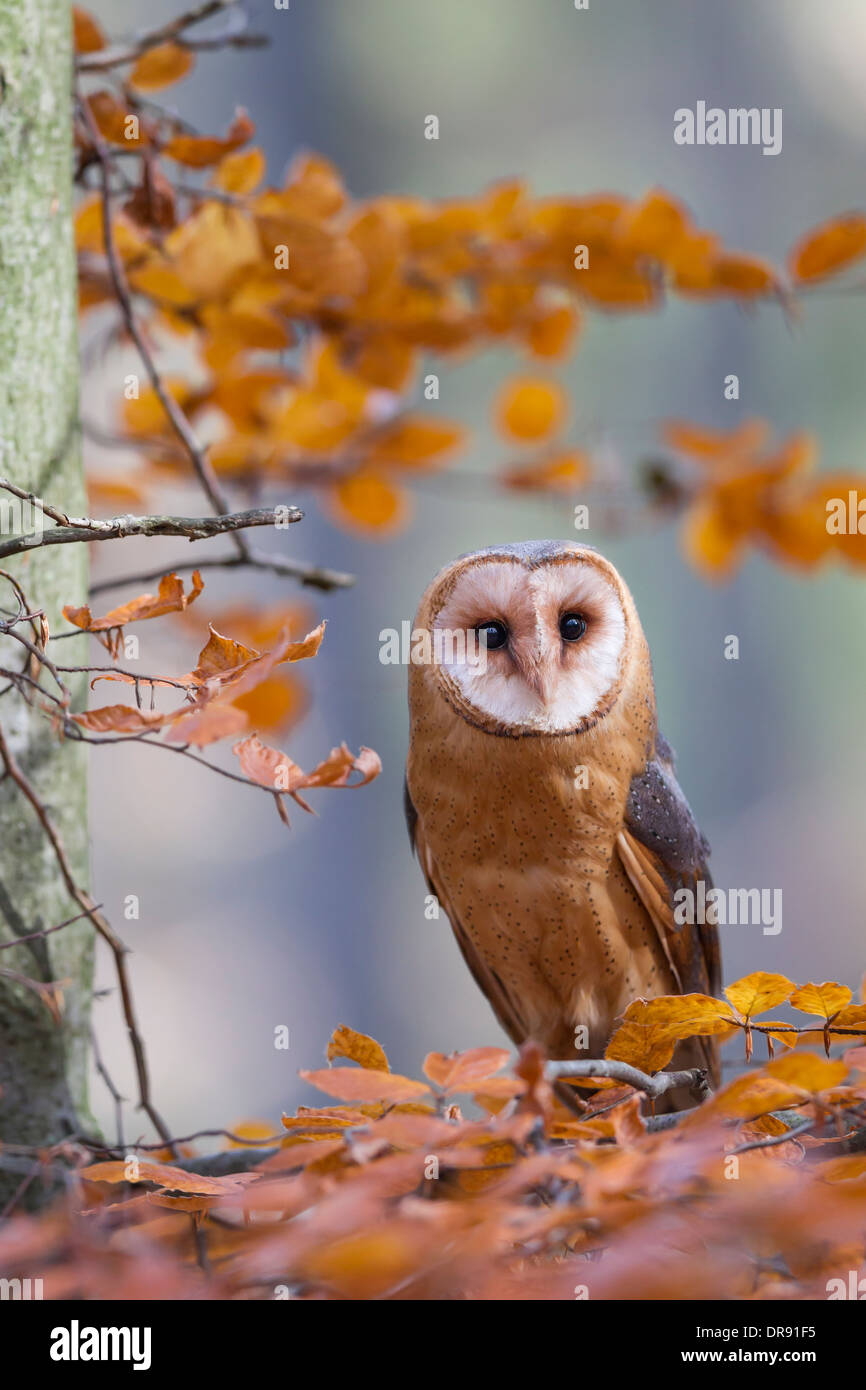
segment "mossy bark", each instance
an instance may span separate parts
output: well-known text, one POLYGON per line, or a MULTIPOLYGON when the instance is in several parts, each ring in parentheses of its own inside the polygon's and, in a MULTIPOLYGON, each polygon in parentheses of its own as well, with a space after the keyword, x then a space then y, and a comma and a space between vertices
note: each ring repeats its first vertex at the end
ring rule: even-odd
MULTIPOLYGON (((0 0, 0 473, 71 514, 85 514, 79 438, 76 284, 72 218, 72 73, 71 10, 67 0, 0 0)), ((94 933, 86 919, 45 939, 0 951, 0 965, 35 980, 62 981, 66 1007, 59 1027, 34 993, 0 976, 0 1141, 44 1145, 88 1124, 87 1084, 94 933)), ((72 742, 61 743, 44 716, 12 690, 0 695, 0 721, 15 758, 50 809, 78 881, 86 886, 88 871, 87 803, 85 749, 72 742)), ((7 777, 0 785, 0 942, 53 925, 77 912, 61 881, 55 858, 29 805, 7 777)), ((85 545, 38 548, 3 564, 24 588, 30 607, 43 609, 55 631, 63 604, 85 602, 87 578, 85 545)), ((21 666, 22 647, 0 637, 0 664, 21 666)), ((0 1169, 0 1211, 22 1179, 0 1169)), ((11 587, 0 577, 0 608, 15 610, 11 587)), ((39 1183, 30 1186, 22 1205, 33 1205, 47 1195, 39 1183)), ((58 658, 68 662, 75 646, 70 642, 58 658)))

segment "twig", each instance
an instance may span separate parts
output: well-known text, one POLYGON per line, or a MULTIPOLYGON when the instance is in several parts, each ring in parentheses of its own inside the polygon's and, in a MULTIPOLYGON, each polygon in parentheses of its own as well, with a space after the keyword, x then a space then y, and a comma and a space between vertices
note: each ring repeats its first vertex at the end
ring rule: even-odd
POLYGON ((121 1150, 125 1150, 123 1123, 123 1107, 124 1097, 119 1093, 107 1068, 102 1058, 95 1029, 91 1031, 91 1039, 96 1069, 107 1088, 114 1102, 117 1138, 117 1144, 121 1150))
POLYGON ((143 53, 162 44, 178 40, 187 29, 236 4, 238 0, 204 0, 206 1, 165 24, 140 36, 136 42, 126 47, 99 51, 79 56, 76 64, 79 71, 103 71, 136 61, 143 53))
MULTIPOLYGON (((798 1136, 811 1130, 815 1122, 813 1119, 807 1119, 782 1134, 777 1134, 746 1142, 732 1149, 727 1151, 727 1155, 737 1155, 748 1152, 772 1147, 796 1140, 798 1136)), ((800 1145, 801 1151, 804 1146, 800 1145)))
MULTIPOLYGON (((51 927, 16 937, 12 940, 0 944, 0 951, 8 950, 18 945, 31 941, 44 938, 91 915, 88 911, 85 910, 51 927)), ((96 909, 101 909, 102 904, 98 904, 96 909)))
MULTIPOLYGON (((68 518, 60 525, 29 537, 14 537, 0 543, 0 558, 52 545, 121 539, 133 536, 184 536, 191 542, 241 530, 249 527, 276 526, 278 522, 295 523, 303 519, 303 513, 295 507, 279 508, 259 508, 241 512, 204 517, 158 516, 125 516, 104 520, 94 520, 86 518, 68 518)), ((6 485, 0 478, 0 488, 6 485)))
MULTIPOLYGON (((170 569, 178 572, 204 568, 234 569, 244 567, 272 572, 282 576, 299 580, 303 586, 326 592, 338 589, 351 587, 355 582, 355 575, 316 566, 309 566, 303 563, 252 551, 244 558, 232 556, 206 558, 198 561, 185 561, 169 564, 160 569, 101 580, 89 587, 92 596, 112 589, 129 585, 141 585, 154 582, 170 569)), ((64 633, 59 636, 70 636, 76 634, 64 633)))

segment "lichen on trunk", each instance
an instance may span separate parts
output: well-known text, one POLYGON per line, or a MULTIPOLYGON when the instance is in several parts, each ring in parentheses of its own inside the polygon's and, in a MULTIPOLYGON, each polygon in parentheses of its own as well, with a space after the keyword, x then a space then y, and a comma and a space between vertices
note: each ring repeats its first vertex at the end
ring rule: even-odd
MULTIPOLYGON (((67 0, 0 0, 0 473, 71 514, 85 513, 79 439, 75 260, 72 223, 72 85, 71 12, 67 0)), ((86 919, 44 939, 0 951, 0 965, 32 979, 62 981, 65 1005, 60 1027, 34 993, 0 976, 0 1141, 44 1145, 92 1122, 88 1118, 87 1083, 94 933, 86 919)), ((54 855, 31 808, 8 777, 0 785, 0 943, 58 923, 78 911, 63 886, 54 855)), ((12 690, 0 695, 0 721, 16 760, 50 809, 79 883, 87 883, 88 855, 85 749, 73 742, 60 742, 47 719, 12 690)), ((86 546, 46 546, 4 563, 25 590, 30 606, 45 610, 51 629, 57 630, 62 604, 86 601, 86 546)), ((9 638, 0 638, 0 664, 21 666, 22 648, 9 638)), ((0 1207, 22 1179, 0 1169, 0 1207)), ((11 586, 0 577, 0 608, 15 610, 11 586)), ((36 1183, 24 1197, 28 1206, 42 1198, 36 1183)))

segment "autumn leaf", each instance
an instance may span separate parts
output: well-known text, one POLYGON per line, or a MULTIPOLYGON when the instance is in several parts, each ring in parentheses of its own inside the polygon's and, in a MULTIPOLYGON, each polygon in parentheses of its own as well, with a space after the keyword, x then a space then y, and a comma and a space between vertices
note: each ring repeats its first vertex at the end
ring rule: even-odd
POLYGON ((102 632, 121 628, 132 622, 156 618, 171 612, 183 611, 198 598, 204 587, 200 572, 196 569, 192 575, 190 591, 185 591, 183 581, 175 572, 160 578, 158 595, 144 594, 109 612, 102 617, 94 619, 88 605, 78 608, 68 605, 63 608, 63 615, 79 629, 92 632, 102 632))
POLYGON ((465 432, 462 427, 452 422, 427 420, 420 417, 406 417, 383 430, 376 436, 372 451, 372 457, 378 465, 387 464, 410 468, 428 468, 439 463, 463 443, 465 432))
POLYGON ((132 112, 120 103, 112 92, 105 89, 87 96, 85 100, 91 116, 102 137, 110 144, 132 149, 148 144, 150 140, 149 128, 137 113, 132 112))
POLYGON ((364 1101, 401 1102, 430 1094, 430 1088, 425 1084, 406 1077, 379 1069, 368 1069, 357 1067, 339 1067, 315 1071, 302 1070, 298 1073, 303 1079, 337 1099, 351 1102, 364 1101))
POLYGON ((789 1000, 792 1007, 804 1013, 822 1016, 828 1020, 849 1004, 852 998, 851 988, 835 983, 825 982, 821 984, 809 984, 795 989, 789 1000))
POLYGON ((133 1162, 127 1159, 94 1163, 79 1170, 79 1176, 90 1182, 123 1183, 153 1183, 168 1191, 174 1191, 217 1196, 233 1193, 244 1187, 249 1180, 249 1175, 243 1174, 218 1177, 206 1177, 166 1164, 149 1162, 136 1158, 133 1162))
POLYGON ((866 254, 866 215, 855 212, 831 219, 807 234, 796 245, 789 255, 789 268, 793 279, 805 283, 822 279, 848 267, 866 254))
POLYGON ((743 1017, 747 1019, 787 1001, 795 987, 792 981, 781 975, 759 971, 744 977, 726 988, 724 992, 727 998, 743 1017))
POLYGON ((380 1044, 370 1037, 345 1026, 341 1025, 334 1031, 329 1042, 326 1053, 327 1060, 331 1062, 336 1058, 344 1058, 356 1062, 364 1069, 389 1072, 390 1069, 386 1055, 380 1044))
POLYGON ((423 1069, 426 1076, 444 1093, 463 1091, 486 1090, 486 1083, 507 1064, 510 1054, 504 1049, 484 1047, 448 1056, 438 1053, 429 1053, 425 1059, 423 1069))
POLYGON ((193 168, 204 168, 219 163, 225 156, 249 141, 255 132, 255 126, 244 111, 239 110, 225 138, 202 136, 176 135, 163 147, 164 154, 180 163, 193 168))
POLYGON ((139 91, 147 93, 159 90, 178 81, 187 75, 194 65, 195 59, 193 53, 172 41, 149 48, 139 57, 128 78, 129 85, 139 91))
POLYGON ((536 441, 548 437, 558 429, 566 416, 565 397, 561 388, 553 382, 531 378, 516 378, 507 383, 500 395, 497 405, 497 423, 502 433, 511 438, 522 441, 536 441))
POLYGON ((503 472, 502 479, 506 486, 519 491, 539 491, 571 493, 579 485, 591 478, 592 468, 588 455, 579 450, 575 449, 553 454, 539 461, 524 465, 513 465, 503 472))
POLYGON ((165 722, 171 723, 166 734, 166 742, 202 748, 227 737, 235 737, 249 728, 249 717, 246 711, 231 705, 208 703, 202 707, 194 708, 187 712, 181 711, 165 722))
POLYGON ((344 787, 360 787, 372 781, 381 772, 381 762, 373 750, 362 747, 358 755, 353 755, 345 744, 332 750, 328 758, 307 774, 286 754, 262 743, 255 734, 235 745, 233 750, 246 776, 276 794, 278 798, 278 806, 282 807, 281 794, 288 794, 305 810, 312 813, 312 809, 299 793, 303 789, 319 786, 344 787), (360 780, 350 782, 352 772, 360 774, 360 780))
POLYGON ((139 734, 158 731, 173 720, 175 715, 140 709, 130 706, 117 704, 81 713, 71 714, 71 719, 81 727, 93 732, 104 733, 139 734))
POLYGON ((606 1058, 625 1062, 651 1075, 665 1067, 672 1058, 677 1039, 672 1035, 668 1020, 668 999, 650 1000, 637 1000, 630 1003, 623 1016, 623 1021, 613 1035, 605 1051, 606 1058))
POLYGON ((799 1049, 767 1064, 764 1070, 768 1076, 803 1091, 815 1094, 837 1085, 845 1078, 848 1069, 844 1061, 831 1061, 810 1052, 799 1049))
POLYGON ((107 45, 104 34, 98 23, 89 12, 74 5, 72 11, 74 35, 74 48, 76 54, 85 54, 99 51, 107 45))
POLYGON ((400 528, 408 517, 408 507, 404 493, 388 481, 381 473, 369 468, 364 468, 337 483, 331 494, 331 509, 335 519, 355 529, 373 533, 389 533, 400 528))
POLYGON ((247 151, 231 153, 222 158, 211 179, 212 185, 226 192, 242 196, 251 193, 261 182, 265 175, 266 165, 265 157, 261 149, 253 148, 247 151))

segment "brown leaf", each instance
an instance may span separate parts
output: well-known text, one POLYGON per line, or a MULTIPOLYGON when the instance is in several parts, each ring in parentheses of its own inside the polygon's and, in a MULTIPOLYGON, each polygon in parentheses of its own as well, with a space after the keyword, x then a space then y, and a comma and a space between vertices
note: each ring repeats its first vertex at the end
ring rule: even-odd
POLYGON ((139 1160, 133 1165, 127 1159, 95 1163, 79 1170, 79 1176, 91 1182, 124 1183, 148 1182, 156 1184, 165 1190, 210 1195, 220 1195, 238 1191, 249 1181, 250 1175, 243 1174, 218 1177, 199 1176, 170 1165, 139 1160), (133 1171, 137 1176, 130 1176, 133 1171))
POLYGON ((63 615, 77 627, 85 631, 98 632, 120 628, 131 622, 155 618, 171 612, 183 611, 198 598, 204 587, 200 572, 193 571, 190 591, 185 594, 183 581, 174 572, 163 577, 159 583, 158 595, 144 594, 113 610, 101 618, 93 619, 89 605, 77 608, 68 605, 63 608, 63 615))

